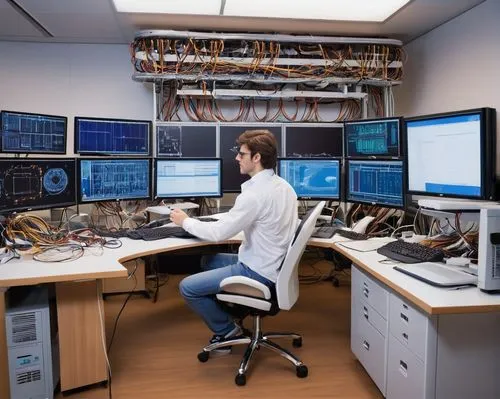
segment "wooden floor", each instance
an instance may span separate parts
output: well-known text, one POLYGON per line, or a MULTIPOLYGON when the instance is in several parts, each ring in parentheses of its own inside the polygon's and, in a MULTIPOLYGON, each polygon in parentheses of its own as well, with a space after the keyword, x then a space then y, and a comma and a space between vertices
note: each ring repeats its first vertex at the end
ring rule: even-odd
MULTIPOLYGON (((161 289, 157 304, 143 297, 133 296, 121 315, 110 355, 113 376, 112 391, 114 399, 163 398, 227 398, 244 397, 267 398, 297 398, 314 397, 337 398, 382 398, 381 394, 350 350, 349 335, 350 313, 350 283, 344 280, 337 289, 328 281, 312 284, 302 284, 299 300, 291 311, 279 313, 276 317, 265 318, 262 323, 265 331, 294 331, 303 334, 303 348, 294 349, 289 342, 279 341, 282 345, 291 349, 309 367, 309 376, 304 379, 296 378, 294 367, 288 361, 265 349, 261 349, 252 360, 245 387, 235 386, 234 379, 244 348, 239 346, 228 356, 211 359, 206 363, 200 363, 197 359, 197 354, 212 334, 203 323, 184 303, 178 292, 178 283, 183 276, 173 275, 161 289)), ((126 296, 107 297, 105 304, 107 338, 110 338, 114 320, 126 296)), ((89 389, 63 396, 72 399, 108 399, 108 389, 101 387, 89 389)), ((309 266, 302 266, 301 274, 309 274, 309 266)), ((328 264, 320 262, 319 269, 329 268, 328 264)), ((63 398, 60 393, 55 398, 63 398)))

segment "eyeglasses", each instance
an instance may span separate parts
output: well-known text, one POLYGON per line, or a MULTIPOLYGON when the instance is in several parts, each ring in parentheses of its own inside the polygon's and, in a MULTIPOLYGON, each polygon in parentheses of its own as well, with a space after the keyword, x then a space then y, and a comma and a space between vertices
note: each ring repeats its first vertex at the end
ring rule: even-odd
POLYGON ((234 147, 230 149, 232 150, 231 151, 236 154, 240 156, 240 157, 244 157, 244 155, 248 154, 250 155, 251 153, 250 152, 246 152, 240 151, 238 147, 234 147))

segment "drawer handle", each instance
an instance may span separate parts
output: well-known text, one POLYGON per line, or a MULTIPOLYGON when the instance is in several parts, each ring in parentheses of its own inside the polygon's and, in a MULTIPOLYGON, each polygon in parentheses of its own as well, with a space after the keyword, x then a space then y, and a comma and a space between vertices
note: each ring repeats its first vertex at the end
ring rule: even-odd
POLYGON ((400 313, 400 317, 406 322, 408 323, 409 321, 408 315, 407 317, 404 313, 400 313))
POLYGON ((370 346, 370 345, 365 339, 363 342, 363 347, 367 350, 369 350, 370 346))
POLYGON ((407 305, 403 303, 403 308, 406 310, 408 310, 408 306, 407 305))
POLYGON ((363 313, 364 317, 368 320, 369 319, 368 310, 365 305, 364 307, 363 305, 363 313))
POLYGON ((407 341, 408 341, 408 334, 406 333, 402 333, 403 338, 407 341))
POLYGON ((364 288, 363 291, 364 296, 367 298, 368 298, 369 294, 369 290, 366 288, 364 288))
POLYGON ((401 360, 400 361, 400 365, 399 369, 401 373, 404 377, 407 377, 408 373, 408 368, 407 363, 401 360))

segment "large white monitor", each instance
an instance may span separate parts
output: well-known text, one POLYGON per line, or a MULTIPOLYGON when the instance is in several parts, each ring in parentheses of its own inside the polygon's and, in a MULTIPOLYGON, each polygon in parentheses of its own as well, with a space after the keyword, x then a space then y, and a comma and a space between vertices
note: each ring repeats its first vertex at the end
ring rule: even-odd
POLYGON ((496 127, 495 119, 496 110, 488 108, 477 109, 411 118, 405 120, 406 127, 407 179, 407 186, 409 194, 481 199, 494 199, 495 169, 496 127))
POLYGON ((222 197, 222 160, 219 158, 179 158, 175 159, 156 159, 155 168, 155 198, 189 198, 218 197, 222 197))

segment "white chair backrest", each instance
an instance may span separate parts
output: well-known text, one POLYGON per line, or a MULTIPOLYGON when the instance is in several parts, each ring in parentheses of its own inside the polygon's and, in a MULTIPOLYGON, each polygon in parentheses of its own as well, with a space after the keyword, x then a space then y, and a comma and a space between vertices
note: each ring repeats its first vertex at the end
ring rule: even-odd
POLYGON ((298 266, 307 243, 315 227, 316 221, 322 210, 325 205, 325 201, 321 201, 311 210, 304 217, 300 223, 289 247, 278 275, 276 286, 277 300, 280 309, 289 310, 294 305, 298 298, 299 292, 298 266))

